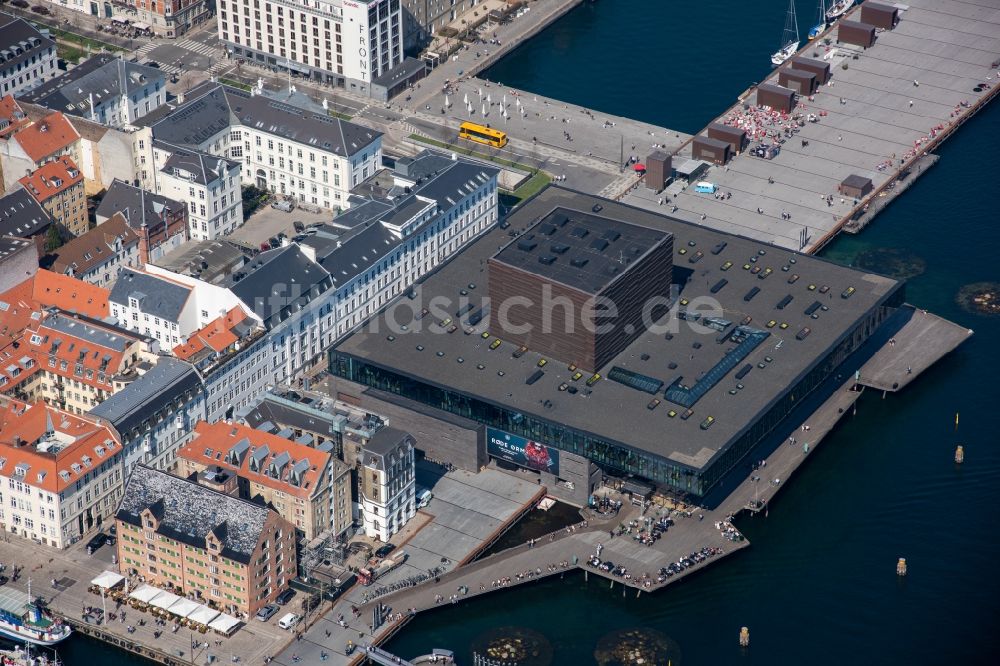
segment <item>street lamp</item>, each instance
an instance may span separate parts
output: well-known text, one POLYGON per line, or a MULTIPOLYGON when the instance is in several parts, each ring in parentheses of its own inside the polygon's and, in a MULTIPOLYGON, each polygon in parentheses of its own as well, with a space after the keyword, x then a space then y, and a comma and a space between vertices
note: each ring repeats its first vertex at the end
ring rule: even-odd
POLYGON ((753 506, 755 513, 759 508, 760 504, 759 497, 759 483, 762 477, 758 476, 752 476, 750 480, 754 483, 755 495, 753 506))

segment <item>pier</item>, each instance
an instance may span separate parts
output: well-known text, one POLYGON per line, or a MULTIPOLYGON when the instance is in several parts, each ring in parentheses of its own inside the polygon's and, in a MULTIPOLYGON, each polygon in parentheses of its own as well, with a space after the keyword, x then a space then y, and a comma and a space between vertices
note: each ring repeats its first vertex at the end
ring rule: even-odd
MULTIPOLYGON (((665 195, 679 208, 674 214, 686 220, 793 249, 815 253, 850 223, 856 232, 860 218, 903 183, 907 185, 925 172, 926 156, 1000 92, 1000 7, 967 4, 953 0, 912 0, 901 13, 896 28, 879 32, 874 46, 867 49, 837 42, 839 28, 836 24, 797 54, 830 63, 831 80, 813 95, 801 95, 792 113, 807 119, 799 128, 789 117, 775 117, 755 111, 756 89, 751 88, 713 122, 732 124, 742 122, 750 134, 764 132, 782 137, 785 126, 794 128, 774 159, 762 159, 744 151, 724 166, 713 166, 698 178, 715 184, 725 197, 697 193, 677 181, 659 195, 640 186, 621 199, 629 204, 663 210, 657 201, 665 195), (873 191, 858 199, 838 193, 839 184, 853 173, 872 180, 873 191)), ((691 143, 686 143, 674 156, 674 164, 692 156, 691 143)), ((856 6, 845 18, 857 20, 861 8, 856 6)), ((778 69, 763 82, 777 84, 778 69)))

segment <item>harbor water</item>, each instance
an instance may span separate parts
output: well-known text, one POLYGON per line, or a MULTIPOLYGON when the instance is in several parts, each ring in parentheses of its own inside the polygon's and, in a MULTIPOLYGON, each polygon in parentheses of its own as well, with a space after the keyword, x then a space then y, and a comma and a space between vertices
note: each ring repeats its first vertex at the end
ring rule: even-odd
MULTIPOLYGON (((860 236, 839 238, 823 254, 833 261, 910 272, 908 301, 976 330, 976 335, 900 395, 865 394, 855 416, 845 419, 778 497, 768 514, 738 521, 753 547, 655 595, 623 595, 605 580, 576 574, 495 594, 417 617, 387 648, 409 658, 439 646, 454 650, 461 664, 471 664, 473 645, 496 627, 529 628, 552 646, 551 664, 592 665, 600 638, 622 629, 640 629, 668 637, 682 656, 671 664, 990 664, 1000 588, 994 569, 1000 558, 1000 541, 993 534, 1000 518, 1000 453, 992 420, 1000 374, 1000 318, 967 312, 955 300, 964 285, 999 280, 1000 227, 995 222, 996 183, 1000 181, 1000 107, 994 104, 971 121, 940 149, 941 161, 875 220, 860 236), (738 641, 740 626, 750 627, 752 647, 741 651, 738 641), (905 579, 895 575, 897 558, 906 557, 909 571, 905 579), (957 444, 964 445, 965 463, 958 467, 952 460, 957 444)), ((787 0, 691 2, 631 2, 600 0, 584 4, 487 71, 487 77, 508 86, 687 132, 696 132, 769 71, 769 56, 778 48, 787 0)), ((147 662, 78 636, 59 649, 67 666, 130 666, 147 662)), ((815 3, 798 0, 799 30, 804 39, 816 12, 815 3)))

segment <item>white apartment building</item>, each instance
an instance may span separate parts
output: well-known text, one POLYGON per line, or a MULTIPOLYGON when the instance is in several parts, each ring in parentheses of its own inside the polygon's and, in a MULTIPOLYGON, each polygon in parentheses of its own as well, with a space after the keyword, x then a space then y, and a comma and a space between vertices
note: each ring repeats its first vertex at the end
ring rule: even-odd
POLYGON ((37 541, 43 545, 63 549, 76 542, 92 529, 112 520, 124 486, 125 473, 123 448, 112 429, 97 419, 72 414, 39 402, 28 404, 0 395, 0 479, 6 476, 6 482, 0 484, 0 523, 6 531, 37 541))
POLYGON ((8 15, 0 15, 0 96, 9 95, 17 97, 50 79, 58 75, 56 48, 55 41, 40 33, 34 26, 20 18, 15 18, 8 15))
POLYGON ((165 104, 167 99, 165 74, 159 69, 127 61, 124 56, 101 53, 90 58, 79 65, 35 87, 25 94, 19 96, 19 100, 87 119, 111 127, 123 128, 165 104))
POLYGON ((101 418, 112 425, 121 437, 124 456, 125 478, 136 464, 140 463, 162 470, 170 469, 175 464, 177 448, 190 439, 195 423, 205 419, 205 387, 198 373, 192 365, 169 356, 160 356, 154 366, 93 408, 88 415, 101 418))
MULTIPOLYGON (((218 290, 212 301, 216 306, 209 314, 220 315, 219 308, 238 304, 266 328, 267 334, 248 341, 234 356, 203 374, 207 393, 207 418, 212 422, 244 407, 267 388, 295 381, 304 370, 327 363, 326 352, 332 345, 498 221, 497 169, 474 162, 427 153, 398 161, 390 198, 357 198, 351 208, 306 240, 260 254, 220 285, 213 285, 149 264, 147 272, 197 291, 218 290)), ((135 310, 122 307, 127 298, 121 278, 109 298, 112 316, 132 320, 135 310)))
POLYGON ((219 37, 232 57, 248 59, 348 89, 361 94, 371 94, 371 83, 403 62, 403 26, 400 0, 219 0, 219 37))
MULTIPOLYGON (((312 111, 218 84, 207 83, 187 93, 184 102, 169 115, 137 133, 136 148, 142 179, 149 189, 157 176, 151 167, 163 163, 154 153, 161 145, 176 146, 228 159, 241 164, 242 183, 294 198, 303 203, 327 209, 347 208, 351 189, 381 169, 382 152, 380 132, 325 115, 322 111, 312 111)), ((207 236, 196 235, 192 226, 192 237, 196 239, 207 236)), ((188 200, 186 195, 177 199, 188 200)))
POLYGON ((414 438, 406 432, 390 427, 384 427, 377 430, 361 451, 358 472, 360 509, 365 534, 386 542, 416 514, 414 438))
MULTIPOLYGON (((119 276, 108 298, 110 315, 123 327, 159 341, 161 349, 165 352, 187 341, 190 335, 242 304, 228 289, 168 271, 151 264, 143 271, 126 269, 119 276)), ((254 316, 251 311, 246 310, 247 314, 254 316)))
POLYGON ((188 208, 189 237, 194 240, 211 240, 230 233, 243 224, 243 214, 241 190, 241 163, 198 151, 191 151, 161 144, 153 144, 153 164, 159 167, 155 175, 156 192, 175 200, 185 202, 188 208))

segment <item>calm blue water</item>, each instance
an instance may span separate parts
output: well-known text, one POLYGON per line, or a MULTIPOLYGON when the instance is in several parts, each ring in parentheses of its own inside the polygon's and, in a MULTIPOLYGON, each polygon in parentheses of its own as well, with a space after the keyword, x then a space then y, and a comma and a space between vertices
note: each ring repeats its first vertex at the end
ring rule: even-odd
MULTIPOLYGON (((706 2, 599 0, 585 3, 488 70, 483 76, 506 85, 688 133, 698 132, 735 102, 738 95, 771 72, 770 56, 779 48, 788 4, 787 0, 710 0, 706 2)), ((815 20, 818 2, 796 0, 799 29, 802 40, 815 20)))
MULTIPOLYGON (((489 628, 507 625, 529 626, 543 633, 555 649, 554 665, 592 664, 595 643, 609 631, 642 626, 664 633, 680 645, 684 664, 994 664, 1000 587, 995 568, 1000 559, 1000 541, 993 535, 1000 520, 1000 454, 993 421, 1000 380, 1000 319, 968 314, 957 307, 954 297, 963 284, 1000 279, 997 257, 1000 241, 993 196, 1000 177, 1000 107, 996 104, 973 120, 942 148, 940 162, 859 236, 840 238, 825 255, 846 264, 870 248, 902 248, 926 260, 928 270, 908 283, 909 301, 976 330, 976 336, 902 394, 883 400, 867 394, 856 418, 845 420, 783 492, 766 518, 745 519, 740 526, 753 542, 753 547, 662 594, 624 599, 604 583, 585 584, 581 576, 514 590, 419 617, 388 648, 409 657, 447 646, 468 666, 472 642, 489 628), (751 627, 752 647, 743 654, 736 643, 741 625, 751 627), (893 568, 900 555, 909 559, 909 577, 899 580, 893 568), (958 469, 951 460, 957 442, 966 446, 966 464, 958 469), (954 412, 961 412, 961 429, 954 433, 954 412)), ((512 86, 688 132, 698 131, 769 70, 769 55, 778 47, 786 4, 781 0, 691 2, 601 0, 578 9, 491 69, 489 77, 512 86)), ((68 666, 144 664, 101 645, 74 638, 61 652, 68 666)), ((800 32, 804 35, 816 12, 812 3, 799 2, 800 32)))

